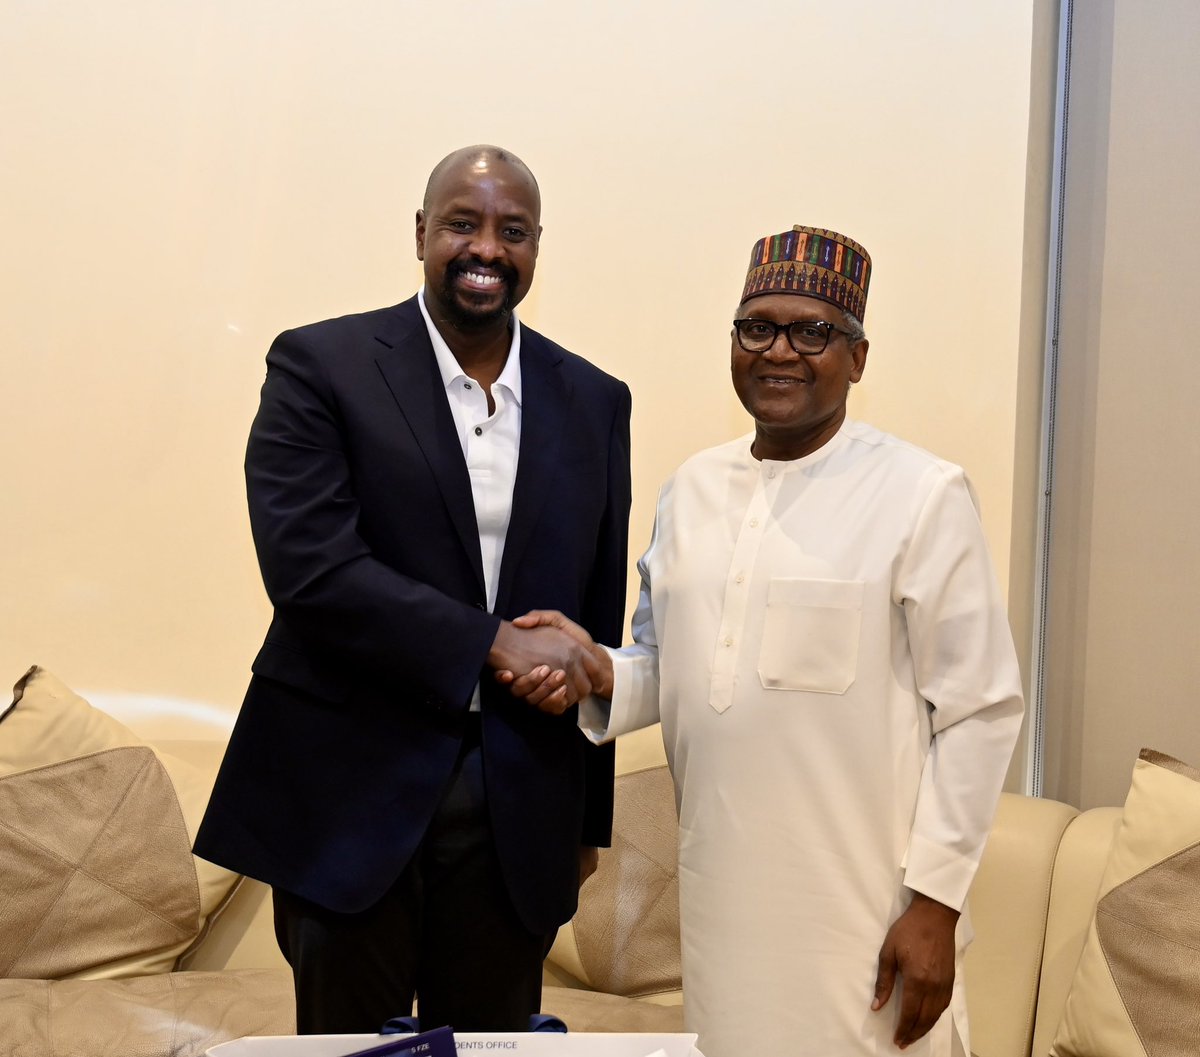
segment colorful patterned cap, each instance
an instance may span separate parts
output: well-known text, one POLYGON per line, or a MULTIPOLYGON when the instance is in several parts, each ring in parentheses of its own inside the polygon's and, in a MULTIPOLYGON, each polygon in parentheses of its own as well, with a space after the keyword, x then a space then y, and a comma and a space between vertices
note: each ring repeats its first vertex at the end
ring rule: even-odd
POLYGON ((742 301, 761 295, 776 293, 790 293, 818 298, 829 302, 851 313, 861 322, 864 318, 871 263, 869 256, 861 245, 838 233, 825 229, 797 225, 790 231, 760 239, 753 248, 742 301))

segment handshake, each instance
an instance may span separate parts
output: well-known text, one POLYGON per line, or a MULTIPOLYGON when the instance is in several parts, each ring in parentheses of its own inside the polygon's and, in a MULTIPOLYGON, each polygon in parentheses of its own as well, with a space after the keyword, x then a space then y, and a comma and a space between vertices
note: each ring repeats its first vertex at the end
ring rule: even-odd
POLYGON ((511 693, 544 712, 558 715, 591 693, 610 699, 613 685, 612 661, 607 652, 595 642, 584 628, 554 610, 536 610, 510 621, 502 621, 487 658, 488 665, 494 669, 497 681, 509 687, 511 693))

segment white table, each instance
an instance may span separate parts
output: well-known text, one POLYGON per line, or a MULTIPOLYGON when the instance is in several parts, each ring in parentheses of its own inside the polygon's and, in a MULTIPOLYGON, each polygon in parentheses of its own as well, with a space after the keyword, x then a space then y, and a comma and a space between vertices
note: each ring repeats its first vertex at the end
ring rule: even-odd
MULTIPOLYGON (((647 1057, 661 1050, 668 1057, 704 1057, 695 1046, 696 1034, 559 1033, 479 1033, 461 1032, 454 1036, 460 1057, 607 1057, 647 1057)), ((373 1043, 383 1043, 393 1036, 353 1035, 311 1035, 307 1036, 254 1036, 221 1044, 207 1050, 208 1057, 341 1057, 367 1048, 373 1043)))

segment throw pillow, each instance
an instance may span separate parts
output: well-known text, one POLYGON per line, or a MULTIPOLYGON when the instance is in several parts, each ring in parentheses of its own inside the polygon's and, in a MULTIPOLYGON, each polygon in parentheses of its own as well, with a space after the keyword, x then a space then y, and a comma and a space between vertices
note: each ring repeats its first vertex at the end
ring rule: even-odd
POLYGON ((1200 887, 1200 772, 1164 754, 1143 749, 1134 768, 1131 786, 1101 884, 1096 911, 1051 1051, 1052 1057, 1127 1057, 1136 1053, 1156 1057, 1192 1057, 1200 1030, 1200 904, 1195 896, 1200 887))
POLYGON ((149 747, 124 747, 0 777, 0 921, 0 977, 52 980, 135 958, 141 968, 152 955, 159 971, 169 971, 178 952, 192 941, 199 927, 200 907, 188 836, 170 780, 149 747))
POLYGON ((181 759, 154 753, 132 731, 85 701, 37 665, 16 683, 12 705, 0 717, 0 911, 10 943, 0 950, 0 974, 49 977, 112 978, 171 970, 236 884, 239 876, 191 855, 190 847, 211 791, 211 777, 181 759), (101 892, 113 902, 102 912, 101 892), (24 917, 14 917, 18 895, 24 917), (108 750, 138 748, 132 755, 108 750))

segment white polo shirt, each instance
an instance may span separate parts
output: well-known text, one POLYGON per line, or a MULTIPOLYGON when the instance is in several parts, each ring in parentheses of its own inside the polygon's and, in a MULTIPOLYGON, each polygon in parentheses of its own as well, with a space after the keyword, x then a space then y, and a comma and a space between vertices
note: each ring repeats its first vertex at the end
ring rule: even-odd
MULTIPOLYGON (((486 392, 466 374, 431 319, 426 306, 422 286, 417 299, 434 351, 470 477, 489 612, 494 609, 505 540, 510 519, 519 452, 521 424, 520 322, 513 312, 512 340, 505 365, 491 390, 496 410, 489 417, 486 392)), ((479 710, 479 686, 473 693, 471 710, 479 710)))

